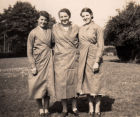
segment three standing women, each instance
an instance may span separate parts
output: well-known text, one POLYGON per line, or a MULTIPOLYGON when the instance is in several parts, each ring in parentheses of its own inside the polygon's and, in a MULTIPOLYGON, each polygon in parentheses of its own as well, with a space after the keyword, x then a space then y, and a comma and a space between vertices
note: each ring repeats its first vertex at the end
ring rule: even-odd
POLYGON ((29 34, 27 44, 27 52, 28 58, 30 65, 31 69, 29 72, 28 85, 29 83, 29 95, 31 99, 35 99, 38 105, 39 109, 39 113, 41 117, 43 117, 49 113, 48 109, 49 99, 49 97, 52 102, 55 96, 54 81, 54 70, 53 66, 52 49, 52 33, 50 29, 48 27, 49 18, 49 14, 45 11, 41 11, 39 14, 38 19, 38 23, 37 27, 32 30, 29 34))
POLYGON ((78 81, 77 92, 80 94, 85 94, 88 96, 89 104, 89 115, 92 117, 100 117, 100 105, 101 101, 100 100, 100 96, 99 96, 102 92, 101 88, 102 76, 101 66, 103 51, 104 42, 103 37, 103 32, 101 28, 96 24, 93 21, 93 13, 91 9, 87 8, 83 8, 80 15, 81 15, 85 24, 80 28, 79 33, 79 44, 80 56, 79 60, 78 81), (94 111, 93 99, 95 99, 95 109, 94 111))
POLYGON ((61 114, 65 117, 67 114, 67 99, 72 99, 72 108, 74 115, 78 115, 77 111, 76 102, 77 92, 80 94, 87 94, 89 101, 89 113, 92 117, 95 111, 95 116, 100 116, 100 96, 98 96, 101 92, 100 93, 101 85, 101 63, 104 43, 103 38, 103 33, 101 28, 92 21, 93 17, 93 13, 92 13, 91 9, 87 8, 82 9, 81 14, 82 18, 85 23, 79 30, 78 26, 71 23, 70 20, 71 14, 69 10, 64 8, 59 11, 58 15, 61 22, 54 25, 52 31, 46 27, 46 25, 49 20, 49 15, 46 15, 46 12, 41 12, 38 21, 38 26, 29 33, 27 48, 28 52, 28 57, 32 67, 32 73, 29 79, 29 85, 30 97, 36 99, 38 103, 40 110, 40 115, 48 114, 48 105, 45 110, 45 103, 42 104, 42 100, 47 99, 47 100, 43 102, 48 102, 49 100, 45 97, 49 96, 54 97, 56 92, 57 101, 62 101, 63 110, 61 114), (53 67, 52 50, 51 45, 52 41, 56 42, 55 43, 54 53, 54 69, 53 67), (79 34, 79 43, 80 57, 79 59, 78 42, 78 32, 79 34), (93 97, 96 100, 95 105, 95 110, 93 104, 93 97), (55 73, 55 92, 54 89, 54 71, 55 73), (78 58, 79 60, 79 71, 78 68, 78 58), (54 39, 52 40, 52 34, 54 39), (100 72, 96 74, 95 72, 100 72))

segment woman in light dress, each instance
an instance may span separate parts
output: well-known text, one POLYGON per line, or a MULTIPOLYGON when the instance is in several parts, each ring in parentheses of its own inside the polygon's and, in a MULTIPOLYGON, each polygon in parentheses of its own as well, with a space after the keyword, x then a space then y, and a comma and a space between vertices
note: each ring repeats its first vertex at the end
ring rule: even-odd
POLYGON ((102 67, 101 67, 104 43, 103 36, 103 32, 101 28, 96 24, 94 23, 93 18, 93 13, 91 9, 87 8, 83 8, 80 14, 85 24, 79 29, 79 44, 80 56, 79 60, 78 81, 77 91, 79 95, 82 94, 86 94, 88 98, 89 104, 89 116, 93 117, 99 117, 101 116, 100 111, 101 96, 99 96, 103 93, 101 91, 102 73, 102 67), (95 99, 95 109, 94 111, 93 99, 95 99))
POLYGON ((38 105, 39 109, 39 115, 42 117, 47 116, 49 113, 48 108, 49 100, 49 98, 52 103, 54 100, 55 95, 54 82, 54 70, 53 66, 52 49, 52 33, 51 29, 48 28, 49 16, 49 14, 45 11, 41 11, 39 14, 37 27, 32 30, 29 34, 27 44, 27 53, 30 66, 28 82, 29 86, 29 96, 31 99, 35 99, 38 105))
POLYGON ((78 54, 78 37, 77 39, 78 31, 79 30, 77 25, 72 24, 72 22, 70 22, 71 13, 70 12, 68 9, 64 8, 65 9, 61 9, 58 14, 60 21, 60 23, 55 24, 53 27, 53 33, 55 45, 54 52, 54 60, 55 78, 55 82, 56 94, 57 100, 62 102, 63 109, 62 111, 62 115, 63 117, 67 116, 68 112, 67 107, 67 99, 72 99, 72 110, 75 115, 77 115, 76 98, 77 94, 76 96, 77 79, 78 61, 79 52, 78 54))

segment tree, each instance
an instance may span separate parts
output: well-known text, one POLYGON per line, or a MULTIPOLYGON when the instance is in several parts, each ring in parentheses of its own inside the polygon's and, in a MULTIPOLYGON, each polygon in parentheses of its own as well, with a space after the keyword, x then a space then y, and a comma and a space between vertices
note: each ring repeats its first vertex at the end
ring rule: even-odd
POLYGON ((122 60, 125 61, 135 61, 139 55, 140 53, 140 6, 133 2, 130 2, 123 11, 118 10, 118 15, 114 17, 111 18, 108 22, 105 29, 105 33, 104 37, 105 39, 105 44, 108 45, 112 45, 116 47, 118 57, 122 60))
POLYGON ((30 3, 26 2, 17 2, 13 7, 9 6, 8 9, 4 9, 4 13, 2 14, 1 15, 0 22, 1 20, 1 25, 0 32, 1 30, 0 37, 2 37, 4 33, 5 34, 7 35, 6 42, 6 43, 9 42, 11 43, 14 53, 23 52, 21 53, 26 52, 26 44, 27 36, 30 30, 34 28, 36 25, 36 23, 38 12, 30 3), (18 47, 19 45, 20 47, 20 48, 18 47))
MULTIPOLYGON (((20 54, 21 53, 26 54, 26 49, 27 37, 29 33, 37 24, 38 13, 40 13, 35 9, 36 8, 29 3, 27 2, 17 2, 12 8, 10 5, 8 9, 4 9, 4 13, 2 14, 0 14, 0 33, 0 39, 2 38, 3 40, 3 36, 4 34, 7 35, 6 42, 10 42, 12 46, 14 53, 20 54)), ((55 22, 55 19, 50 16, 50 20, 49 25, 51 28, 52 26, 55 22)))

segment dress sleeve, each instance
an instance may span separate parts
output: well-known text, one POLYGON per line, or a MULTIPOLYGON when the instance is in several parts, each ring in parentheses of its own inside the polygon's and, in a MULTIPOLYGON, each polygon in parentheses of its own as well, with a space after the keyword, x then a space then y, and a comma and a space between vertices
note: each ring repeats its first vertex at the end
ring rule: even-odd
POLYGON ((74 32, 75 33, 76 33, 74 44, 77 49, 79 45, 79 38, 78 37, 79 29, 78 25, 75 25, 74 23, 74 29, 75 27, 74 32))
POLYGON ((27 42, 27 54, 29 62, 29 63, 33 69, 34 68, 37 67, 35 65, 35 61, 33 55, 34 39, 35 38, 34 33, 32 30, 29 34, 27 42))
POLYGON ((55 43, 55 37, 54 33, 55 25, 57 24, 54 24, 51 30, 51 45, 53 46, 51 46, 54 51, 55 43))
POLYGON ((104 45, 103 32, 103 31, 99 26, 97 29, 97 46, 98 50, 97 48, 96 61, 95 62, 99 63, 100 62, 103 55, 104 45))
POLYGON ((55 45, 55 37, 53 31, 51 33, 51 41, 52 49, 55 45))

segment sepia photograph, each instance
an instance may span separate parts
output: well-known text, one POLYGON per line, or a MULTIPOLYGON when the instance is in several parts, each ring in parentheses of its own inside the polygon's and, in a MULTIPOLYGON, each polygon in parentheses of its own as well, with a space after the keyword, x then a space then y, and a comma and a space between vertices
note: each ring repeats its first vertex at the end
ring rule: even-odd
POLYGON ((0 117, 140 117, 140 0, 0 0, 0 117))

